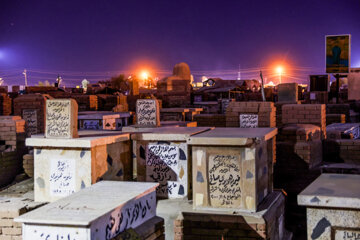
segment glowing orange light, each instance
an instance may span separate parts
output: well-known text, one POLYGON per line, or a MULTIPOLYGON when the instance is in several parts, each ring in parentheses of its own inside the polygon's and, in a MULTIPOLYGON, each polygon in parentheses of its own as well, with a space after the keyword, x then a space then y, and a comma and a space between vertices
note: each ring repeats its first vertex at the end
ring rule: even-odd
POLYGON ((278 66, 276 69, 276 71, 278 74, 282 74, 284 70, 282 66, 278 66))
POLYGON ((143 79, 148 79, 148 73, 144 71, 141 73, 142 80, 143 79))

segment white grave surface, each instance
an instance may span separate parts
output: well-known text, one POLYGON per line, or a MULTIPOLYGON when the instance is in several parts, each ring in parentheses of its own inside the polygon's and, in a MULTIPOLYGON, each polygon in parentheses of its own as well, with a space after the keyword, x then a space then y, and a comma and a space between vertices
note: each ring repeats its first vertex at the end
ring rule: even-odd
POLYGON ((139 226, 156 215, 156 197, 155 190, 158 184, 154 183, 121 182, 113 181, 101 181, 83 190, 72 195, 34 210, 15 219, 14 221, 23 223, 23 240, 32 240, 36 239, 53 240, 94 240, 101 239, 108 240, 113 238, 125 230, 139 226))
POLYGON ((239 119, 240 117, 240 128, 257 128, 258 126, 258 115, 256 114, 240 114, 239 119))

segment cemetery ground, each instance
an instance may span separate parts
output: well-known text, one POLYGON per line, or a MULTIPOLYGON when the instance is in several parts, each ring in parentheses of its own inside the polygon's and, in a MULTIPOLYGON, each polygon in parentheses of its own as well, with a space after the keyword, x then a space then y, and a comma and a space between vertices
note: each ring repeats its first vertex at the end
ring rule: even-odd
MULTIPOLYGON (((298 97, 299 92, 297 83, 288 83, 280 86, 277 101, 219 101, 215 103, 201 102, 188 106, 165 107, 168 95, 161 100, 152 97, 144 98, 128 96, 111 97, 100 106, 96 96, 84 95, 73 97, 51 97, 46 94, 24 94, 16 102, 22 106, 18 116, 0 116, 0 172, 1 188, 0 195, 0 239, 37 239, 41 240, 78 239, 144 239, 148 240, 173 239, 177 240, 194 239, 296 239, 357 239, 360 235, 360 193, 359 189, 360 179, 359 101, 336 103, 311 102, 298 97), (22 102, 31 102, 24 107, 22 102)), ((178 100, 189 95, 186 91, 178 100)), ((182 85, 181 80, 173 86, 182 85)))

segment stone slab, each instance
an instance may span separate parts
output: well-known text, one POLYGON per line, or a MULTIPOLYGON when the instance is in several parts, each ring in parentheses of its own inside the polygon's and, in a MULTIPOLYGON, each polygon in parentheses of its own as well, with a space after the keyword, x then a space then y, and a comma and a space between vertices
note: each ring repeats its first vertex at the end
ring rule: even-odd
POLYGON ((130 139, 130 135, 127 133, 118 132, 114 131, 115 132, 101 131, 91 131, 85 130, 87 131, 79 131, 79 138, 71 139, 53 139, 45 138, 44 135, 32 135, 32 137, 26 139, 26 145, 33 147, 53 147, 74 148, 90 148, 101 145, 105 145, 118 142, 125 141, 130 139))
POLYGON ((131 137, 132 140, 157 141, 157 140, 162 141, 185 141, 191 136, 196 135, 200 133, 208 131, 213 128, 207 127, 160 127, 162 128, 157 128, 155 129, 149 133, 143 133, 133 134, 131 137))
POLYGON ((159 103, 157 100, 151 99, 138 99, 136 102, 136 121, 138 126, 147 127, 155 127, 160 126, 160 118, 159 103))
POLYGON ((188 144, 193 145, 227 145, 238 146, 248 144, 248 139, 257 139, 266 141, 274 137, 278 132, 277 128, 214 128, 212 130, 192 136, 188 140, 188 144))
POLYGON ((49 204, 16 218, 15 221, 23 223, 23 240, 39 239, 43 233, 49 240, 66 238, 71 239, 111 239, 123 231, 130 228, 135 228, 150 219, 156 216, 156 200, 155 193, 156 183, 117 182, 115 181, 103 181, 67 197, 49 204))
POLYGON ((340 174, 323 174, 319 177, 304 190, 298 195, 298 205, 317 207, 336 208, 345 208, 360 209, 360 175, 340 174))

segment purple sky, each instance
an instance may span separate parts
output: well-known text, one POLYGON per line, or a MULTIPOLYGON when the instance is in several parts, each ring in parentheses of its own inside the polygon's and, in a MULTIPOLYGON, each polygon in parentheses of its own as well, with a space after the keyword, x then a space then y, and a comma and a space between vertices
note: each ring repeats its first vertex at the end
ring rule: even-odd
POLYGON ((289 81, 294 79, 306 81, 308 73, 324 73, 325 57, 325 34, 352 34, 352 67, 360 66, 360 0, 304 0, 300 1, 288 0, 226 0, 218 1, 202 0, 183 1, 165 0, 140 1, 134 0, 85 0, 60 1, 46 0, 0 0, 0 75, 8 85, 23 83, 22 69, 27 68, 29 80, 32 84, 46 80, 54 81, 58 72, 68 85, 79 84, 84 77, 94 82, 122 72, 132 72, 142 68, 152 70, 152 75, 161 77, 168 74, 176 63, 183 61, 188 63, 196 79, 202 75, 235 80, 240 63, 242 71, 242 78, 257 78, 259 68, 265 69, 265 75, 271 79, 273 65, 283 62, 288 66, 289 81))

